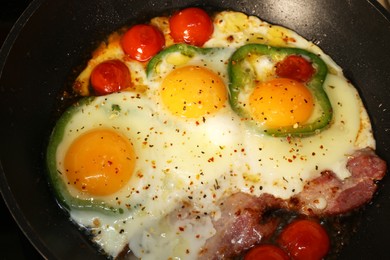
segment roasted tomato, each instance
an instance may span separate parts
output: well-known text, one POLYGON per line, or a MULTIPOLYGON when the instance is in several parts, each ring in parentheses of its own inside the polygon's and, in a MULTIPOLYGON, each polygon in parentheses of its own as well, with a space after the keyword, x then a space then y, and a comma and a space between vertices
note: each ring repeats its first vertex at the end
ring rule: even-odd
POLYGON ((124 34, 121 40, 121 45, 124 52, 130 56, 130 58, 143 62, 143 61, 147 61, 160 51, 165 45, 165 39, 162 33, 155 27, 151 25, 141 24, 132 27, 124 34))
POLYGON ((274 245, 260 245, 253 248, 245 255, 244 260, 258 260, 262 259, 267 260, 289 260, 290 258, 286 252, 285 252, 280 248, 274 245))
POLYGON ((170 19, 170 25, 171 35, 176 43, 180 42, 184 42, 188 44, 197 46, 201 46, 208 40, 209 40, 214 30, 212 21, 207 13, 203 10, 199 8, 188 8, 175 13, 170 19))
POLYGON ((296 80, 301 82, 305 82, 309 80, 313 75, 315 71, 311 63, 303 57, 298 55, 289 55, 283 60, 276 65, 276 74, 280 77, 288 78, 296 80))
POLYGON ((301 220, 297 220, 287 225, 278 238, 278 242, 282 248, 284 248, 294 260, 319 260, 323 258, 327 253, 329 249, 330 243, 328 235, 325 229, 317 222, 313 220, 308 220, 305 219, 301 220))
POLYGON ((131 79, 130 72, 128 68, 122 61, 118 60, 107 60, 97 65, 93 70, 91 74, 91 79, 90 77, 91 84, 94 90, 97 95, 103 95, 119 91, 119 90, 127 88, 131 86, 131 79))

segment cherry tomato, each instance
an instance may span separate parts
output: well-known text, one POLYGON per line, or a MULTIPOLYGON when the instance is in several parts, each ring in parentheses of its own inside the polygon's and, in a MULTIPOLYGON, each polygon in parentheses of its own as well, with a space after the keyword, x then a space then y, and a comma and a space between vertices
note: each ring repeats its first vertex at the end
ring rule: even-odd
POLYGON ((127 88, 131 86, 131 77, 130 72, 128 68, 122 61, 118 60, 107 60, 97 65, 93 70, 91 74, 91 84, 97 95, 103 95, 118 91, 127 88))
POLYGON ((298 220, 291 223, 283 230, 278 239, 278 242, 282 248, 284 248, 294 260, 319 260, 323 258, 327 253, 329 249, 330 242, 327 233, 323 227, 318 223, 314 221, 310 220, 298 220))
POLYGON ((245 255, 244 260, 288 260, 290 259, 288 255, 280 248, 276 246, 272 245, 261 245, 253 248, 245 255))
POLYGON ((208 40, 209 40, 214 30, 213 24, 208 14, 202 9, 193 7, 194 8, 190 8, 184 9, 174 14, 170 19, 170 25, 171 35, 175 42, 185 42, 185 43, 197 46, 201 46, 208 40))
POLYGON ((311 63, 301 56, 297 55, 289 55, 282 61, 276 64, 276 73, 279 77, 283 77, 293 79, 298 81, 305 82, 309 80, 312 76, 314 73, 314 69, 311 63))
POLYGON ((140 61, 147 61, 161 50, 165 45, 165 39, 162 33, 155 27, 151 25, 140 24, 132 27, 124 34, 121 40, 121 45, 124 52, 130 56, 130 58, 140 61))

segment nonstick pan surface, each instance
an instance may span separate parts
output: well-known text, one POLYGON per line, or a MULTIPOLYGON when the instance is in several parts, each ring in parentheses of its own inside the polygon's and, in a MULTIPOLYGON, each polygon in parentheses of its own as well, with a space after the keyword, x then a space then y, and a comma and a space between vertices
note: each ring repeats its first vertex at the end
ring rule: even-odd
MULTIPOLYGON (((188 6, 202 6, 217 10, 231 9, 258 16, 264 20, 293 29, 306 38, 316 43, 342 67, 346 76, 357 88, 369 113, 377 142, 377 153, 390 163, 390 16, 376 1, 356 0, 329 0, 325 1, 283 0, 276 1, 270 0, 227 0, 223 1, 171 0, 97 0, 93 1, 61 0, 54 1, 34 0, 16 23, 3 46, 0 54, 1 144, 1 159, 0 188, 7 205, 22 230, 41 255, 49 259, 96 259, 103 258, 58 206, 49 188, 45 175, 44 152, 48 137, 55 121, 53 116, 58 105, 60 92, 69 84, 88 58, 91 52, 106 35, 124 25, 140 21, 188 6)), ((339 259, 386 259, 390 253, 390 181, 388 175, 380 184, 379 193, 361 215, 362 221, 358 224, 356 233, 338 256, 339 259)))

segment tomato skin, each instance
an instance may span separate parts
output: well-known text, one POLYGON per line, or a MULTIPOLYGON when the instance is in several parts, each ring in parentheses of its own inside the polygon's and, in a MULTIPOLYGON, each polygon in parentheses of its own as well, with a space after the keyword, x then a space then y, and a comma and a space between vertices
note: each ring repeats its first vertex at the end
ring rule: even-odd
POLYGON ((126 54, 130 56, 130 58, 143 62, 143 61, 147 61, 160 51, 165 45, 165 39, 162 33, 155 27, 151 25, 139 24, 132 27, 122 36, 121 43, 122 48, 126 54))
POLYGON ((329 249, 330 243, 328 235, 325 229, 318 223, 312 220, 297 220, 287 225, 278 238, 278 242, 282 248, 284 248, 294 260, 319 260, 323 258, 327 253, 329 249))
POLYGON ((214 30, 213 22, 207 13, 203 10, 195 7, 191 7, 182 10, 174 14, 170 19, 170 25, 171 35, 176 43, 180 42, 184 42, 188 44, 197 46, 201 46, 208 40, 209 40, 214 30))
POLYGON ((276 73, 279 77, 283 77, 293 79, 301 82, 305 82, 309 80, 312 76, 314 73, 314 69, 311 63, 301 56, 297 55, 290 55, 280 62, 279 61, 276 65, 276 73))
POLYGON ((127 88, 131 86, 131 77, 130 72, 128 68, 122 61, 118 60, 108 60, 102 62, 96 66, 93 70, 91 74, 91 79, 90 77, 91 84, 97 95, 103 95, 119 91, 119 90, 127 88))
POLYGON ((272 245, 261 245, 251 249, 244 257, 244 260, 289 260, 290 258, 282 249, 276 246, 272 245))

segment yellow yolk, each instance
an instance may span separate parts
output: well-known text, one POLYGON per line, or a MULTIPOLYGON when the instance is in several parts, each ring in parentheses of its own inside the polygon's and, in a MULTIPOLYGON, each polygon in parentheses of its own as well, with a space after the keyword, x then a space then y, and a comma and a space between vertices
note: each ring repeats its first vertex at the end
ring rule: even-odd
POLYGON ((119 190, 129 181, 135 166, 135 155, 133 147, 127 138, 112 130, 104 129, 98 129, 86 133, 77 138, 72 144, 66 154, 64 164, 66 171, 66 175, 70 184, 77 188, 78 190, 86 192, 91 195, 106 195, 111 194, 119 190))
POLYGON ((216 112, 225 105, 227 98, 227 93, 225 85, 222 79, 212 71, 203 67, 191 66, 187 66, 173 70, 170 74, 168 74, 162 83, 161 90, 161 97, 164 104, 174 115, 190 118, 196 118, 216 112))
POLYGON ((307 121, 311 115, 313 110, 313 98, 311 93, 306 86, 299 82, 291 79, 283 78, 277 78, 260 83, 256 86, 249 98, 249 104, 252 117, 257 121, 263 123, 269 127, 279 127, 292 126, 295 124, 301 124, 307 121))

